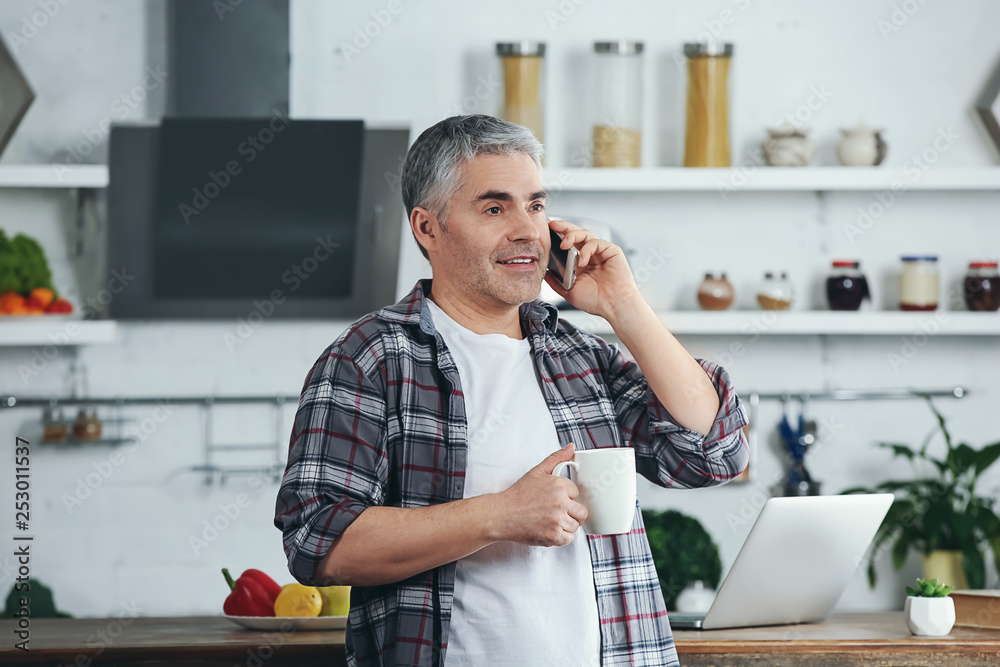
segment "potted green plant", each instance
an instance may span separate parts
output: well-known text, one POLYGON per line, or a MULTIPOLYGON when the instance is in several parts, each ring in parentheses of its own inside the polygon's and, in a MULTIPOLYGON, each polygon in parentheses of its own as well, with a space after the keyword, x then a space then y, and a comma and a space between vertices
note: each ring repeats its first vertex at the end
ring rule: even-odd
POLYGON ((995 499, 975 493, 979 476, 1000 458, 1000 441, 976 449, 965 443, 955 444, 943 417, 927 395, 917 394, 925 398, 936 419, 936 425, 918 450, 905 444, 881 442, 877 445, 891 450, 894 457, 902 457, 914 464, 914 479, 885 481, 873 488, 859 487, 848 489, 842 493, 866 493, 891 492, 896 496, 873 541, 868 568, 869 585, 875 587, 875 556, 891 545, 892 561, 896 571, 902 567, 910 550, 924 555, 924 576, 930 578, 943 567, 954 574, 935 577, 951 581, 960 588, 984 588, 986 584, 985 552, 988 548, 1000 570, 1000 521, 994 509, 995 499), (932 456, 927 450, 938 430, 943 436, 946 449, 943 458, 932 456))
POLYGON ((658 511, 643 510, 642 515, 648 541, 667 609, 675 610, 678 596, 687 585, 700 581, 709 588, 717 588, 721 577, 721 562, 717 546, 698 520, 674 510, 658 511))
POLYGON ((908 595, 905 602, 904 611, 907 626, 914 635, 943 636, 949 634, 956 620, 954 601, 949 595, 954 588, 941 583, 936 579, 927 580, 918 578, 916 588, 906 587, 908 595))

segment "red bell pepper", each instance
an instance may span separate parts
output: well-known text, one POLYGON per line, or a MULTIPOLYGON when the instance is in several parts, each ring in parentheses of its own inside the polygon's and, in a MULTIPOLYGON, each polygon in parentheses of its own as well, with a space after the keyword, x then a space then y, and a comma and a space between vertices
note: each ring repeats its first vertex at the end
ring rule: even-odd
POLYGON ((268 594, 272 605, 283 587, 262 571, 255 569, 247 569, 241 574, 240 579, 250 579, 260 585, 268 594))
POLYGON ((224 602, 223 609, 225 614, 233 616, 255 616, 259 617, 274 616, 274 600, 278 593, 273 591, 273 587, 261 582, 261 576, 267 579, 279 592, 282 588, 263 573, 256 570, 249 570, 235 582, 227 569, 223 567, 222 571, 231 590, 230 594, 224 602), (255 573, 248 577, 246 573, 255 573))

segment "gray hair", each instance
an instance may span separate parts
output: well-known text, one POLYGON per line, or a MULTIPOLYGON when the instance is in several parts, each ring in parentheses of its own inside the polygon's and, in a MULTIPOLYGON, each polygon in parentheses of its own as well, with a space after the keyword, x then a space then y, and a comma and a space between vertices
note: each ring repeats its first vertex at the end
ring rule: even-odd
MULTIPOLYGON (((420 206, 427 209, 440 219, 443 226, 449 200, 462 186, 460 171, 462 164, 480 155, 528 155, 540 169, 544 148, 529 129, 488 115, 476 114, 450 117, 426 129, 409 149, 404 163, 401 182, 403 200, 409 217, 414 207, 420 206)), ((418 242, 422 255, 428 259, 427 250, 418 242)))

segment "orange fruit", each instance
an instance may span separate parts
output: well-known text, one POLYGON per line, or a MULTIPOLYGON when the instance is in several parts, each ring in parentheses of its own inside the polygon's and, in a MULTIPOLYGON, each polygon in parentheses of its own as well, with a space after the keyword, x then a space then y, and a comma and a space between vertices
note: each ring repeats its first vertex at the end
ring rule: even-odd
POLYGON ((55 295, 53 291, 47 288, 41 287, 43 288, 36 288, 30 291, 29 299, 35 299, 40 303, 43 310, 49 306, 55 300, 55 295))

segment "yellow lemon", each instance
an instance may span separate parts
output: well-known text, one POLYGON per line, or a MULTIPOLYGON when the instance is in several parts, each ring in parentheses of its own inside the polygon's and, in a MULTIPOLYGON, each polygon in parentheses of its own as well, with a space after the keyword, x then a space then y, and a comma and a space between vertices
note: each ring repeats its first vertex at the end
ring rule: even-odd
POLYGON ((319 591, 316 587, 294 583, 284 586, 275 601, 274 606, 275 616, 282 617, 317 617, 322 609, 323 601, 319 591))
POLYGON ((329 586, 327 587, 320 587, 319 591, 323 599, 322 609, 319 616, 347 616, 350 608, 350 586, 329 586))

